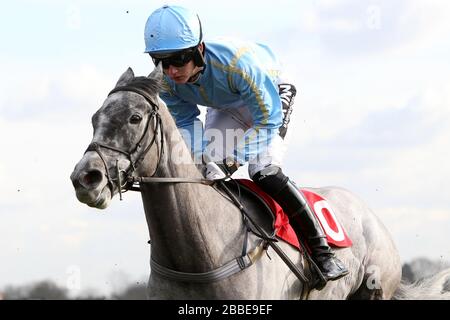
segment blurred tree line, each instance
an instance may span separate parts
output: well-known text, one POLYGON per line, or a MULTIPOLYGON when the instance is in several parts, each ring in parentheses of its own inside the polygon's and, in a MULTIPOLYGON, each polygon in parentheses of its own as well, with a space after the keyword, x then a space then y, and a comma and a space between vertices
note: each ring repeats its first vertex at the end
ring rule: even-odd
POLYGON ((146 300, 146 283, 135 283, 127 286, 121 291, 113 293, 109 296, 100 295, 88 292, 71 298, 67 289, 57 285, 53 282, 49 280, 45 280, 21 286, 8 286, 1 290, 0 291, 0 299, 11 300, 68 300, 72 299, 85 300, 134 300, 146 300))
MULTIPOLYGON (((8 286, 0 290, 0 299, 11 300, 22 300, 27 299, 44 300, 66 300, 70 299, 89 300, 93 300, 98 299, 103 300, 107 299, 118 300, 146 300, 146 284, 138 282, 124 286, 124 288, 108 296, 99 295, 92 292, 79 295, 75 297, 71 297, 67 289, 57 285, 53 282, 48 280, 44 280, 38 282, 22 286, 8 286)), ((402 271, 402 280, 407 283, 411 283, 435 274, 444 269, 450 267, 450 263, 446 262, 432 260, 425 258, 417 258, 408 263, 403 264, 402 271)), ((450 291, 450 278, 443 289, 450 291)))
MULTIPOLYGON (((412 283, 431 276, 445 269, 450 268, 450 262, 432 260, 425 258, 417 258, 408 263, 403 264, 402 269, 402 280, 407 283, 412 283)), ((450 279, 447 280, 444 290, 450 291, 450 279)))

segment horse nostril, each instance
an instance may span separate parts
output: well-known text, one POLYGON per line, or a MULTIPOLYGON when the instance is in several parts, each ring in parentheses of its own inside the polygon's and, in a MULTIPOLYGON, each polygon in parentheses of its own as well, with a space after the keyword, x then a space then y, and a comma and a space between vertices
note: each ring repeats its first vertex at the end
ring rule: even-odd
POLYGON ((99 185, 103 178, 103 174, 101 171, 97 170, 91 170, 80 176, 80 183, 85 187, 90 189, 93 188, 97 187, 99 185))

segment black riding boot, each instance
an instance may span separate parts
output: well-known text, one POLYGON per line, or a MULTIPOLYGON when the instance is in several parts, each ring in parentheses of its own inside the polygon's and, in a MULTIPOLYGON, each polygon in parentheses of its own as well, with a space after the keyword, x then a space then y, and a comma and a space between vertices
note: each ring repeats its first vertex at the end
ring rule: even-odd
POLYGON ((279 203, 288 215, 290 223, 298 237, 306 241, 311 251, 311 256, 321 271, 326 280, 336 280, 348 274, 348 270, 344 265, 334 254, 328 244, 325 233, 315 215, 311 210, 304 196, 290 179, 284 175, 279 167, 269 167, 257 173, 253 179, 259 186, 279 203))

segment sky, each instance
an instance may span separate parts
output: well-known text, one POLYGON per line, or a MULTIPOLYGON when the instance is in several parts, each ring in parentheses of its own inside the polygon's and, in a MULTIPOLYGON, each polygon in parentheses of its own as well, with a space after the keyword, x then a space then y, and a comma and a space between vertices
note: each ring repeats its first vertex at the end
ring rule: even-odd
POLYGON ((450 2, 443 0, 384 0, 234 1, 92 1, 18 0, 3 4, 0 19, 0 288, 48 279, 68 288, 73 295, 89 292, 107 294, 133 282, 145 282, 149 273, 148 232, 139 193, 126 193, 123 202, 115 198, 106 210, 91 209, 77 201, 69 176, 92 138, 91 116, 100 106, 120 76, 128 67, 132 67, 136 75, 147 75, 154 67, 144 51, 144 25, 151 12, 166 3, 181 4, 197 12, 201 18, 206 41, 223 35, 268 44, 283 62, 285 70, 298 90, 288 136, 289 146, 283 170, 301 186, 314 187, 335 185, 347 188, 364 200, 381 219, 393 237, 404 263, 421 256, 440 261, 450 261, 450 89, 450 2))

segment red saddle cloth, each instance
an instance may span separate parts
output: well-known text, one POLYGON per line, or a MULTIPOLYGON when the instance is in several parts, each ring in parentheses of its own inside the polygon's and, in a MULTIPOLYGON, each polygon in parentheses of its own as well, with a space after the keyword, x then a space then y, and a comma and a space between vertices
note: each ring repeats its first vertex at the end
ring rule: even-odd
MULTIPOLYGON (((352 242, 337 219, 331 207, 325 199, 319 195, 313 192, 307 190, 301 189, 311 207, 316 215, 326 234, 329 245, 337 247, 350 247, 352 242)), ((271 209, 275 216, 274 227, 276 231, 276 236, 290 244, 300 249, 299 241, 293 229, 289 223, 289 219, 279 204, 274 200, 258 186, 253 181, 246 179, 237 179, 237 181, 259 195, 271 209)))

